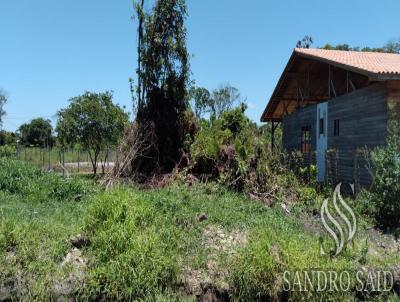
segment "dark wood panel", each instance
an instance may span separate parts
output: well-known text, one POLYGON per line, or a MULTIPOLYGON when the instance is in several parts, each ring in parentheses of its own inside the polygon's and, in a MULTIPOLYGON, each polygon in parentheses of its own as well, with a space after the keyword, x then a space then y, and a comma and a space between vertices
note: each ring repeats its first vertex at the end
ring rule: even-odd
MULTIPOLYGON (((362 185, 367 186, 371 181, 371 177, 367 169, 365 160, 359 155, 355 161, 356 150, 366 148, 371 149, 385 144, 387 135, 388 113, 387 101, 389 97, 398 103, 400 109, 400 82, 394 83, 378 83, 342 96, 332 99, 328 103, 328 150, 337 150, 338 153, 337 158, 338 181, 353 183, 355 176, 362 185), (339 120, 340 136, 334 136, 334 120, 339 120)), ((301 128, 310 125, 312 130, 312 151, 316 151, 316 122, 317 114, 316 105, 312 105, 302 108, 287 116, 283 120, 283 147, 289 151, 300 150, 301 136, 301 128)), ((331 166, 337 168, 333 163, 331 166)))
POLYGON ((328 104, 329 123, 328 136, 328 148, 338 150, 339 154, 338 171, 340 181, 353 182, 358 181, 361 185, 368 186, 371 181, 371 177, 366 167, 365 161, 360 154, 355 161, 356 149, 362 149, 366 148, 371 149, 385 144, 387 133, 387 91, 385 83, 379 83, 371 86, 337 98, 330 100, 328 104), (334 120, 339 119, 340 131, 340 135, 335 137, 334 134, 334 120))
POLYGON ((299 109, 293 113, 283 118, 283 135, 282 142, 285 149, 289 151, 299 151, 301 142, 301 133, 302 127, 311 126, 311 150, 315 152, 316 144, 316 105, 312 105, 299 109))

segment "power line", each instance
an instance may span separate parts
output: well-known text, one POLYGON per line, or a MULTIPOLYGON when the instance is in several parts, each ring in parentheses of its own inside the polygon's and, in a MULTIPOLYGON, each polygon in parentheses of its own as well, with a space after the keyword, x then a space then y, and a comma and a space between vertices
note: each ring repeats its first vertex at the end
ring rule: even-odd
POLYGON ((39 116, 31 117, 8 117, 6 116, 2 119, 7 120, 5 119, 10 120, 29 120, 37 118, 41 118, 56 119, 56 117, 54 116, 41 116, 37 117, 39 116))

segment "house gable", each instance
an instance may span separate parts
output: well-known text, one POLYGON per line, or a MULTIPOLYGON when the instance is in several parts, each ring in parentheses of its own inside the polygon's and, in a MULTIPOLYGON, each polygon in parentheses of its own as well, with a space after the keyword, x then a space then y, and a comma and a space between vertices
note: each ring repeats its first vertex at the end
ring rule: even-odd
POLYGON ((333 98, 355 91, 382 81, 393 80, 400 80, 400 55, 395 54, 343 51, 315 49, 295 49, 276 87, 266 108, 261 117, 261 121, 266 122, 271 121, 280 122, 284 116, 292 113, 298 109, 306 106, 326 101, 333 98))

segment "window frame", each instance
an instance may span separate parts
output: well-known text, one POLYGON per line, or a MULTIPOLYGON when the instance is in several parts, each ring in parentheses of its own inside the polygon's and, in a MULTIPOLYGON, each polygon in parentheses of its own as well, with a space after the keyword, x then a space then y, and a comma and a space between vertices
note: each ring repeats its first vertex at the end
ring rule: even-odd
POLYGON ((339 137, 340 135, 340 121, 339 119, 335 119, 334 122, 334 130, 333 132, 335 137, 339 137))
POLYGON ((325 119, 326 118, 322 117, 319 120, 319 135, 324 135, 325 133, 325 119))
POLYGON ((306 125, 308 126, 303 126, 301 129, 301 135, 300 146, 300 150, 302 154, 308 154, 311 152, 312 140, 311 134, 312 136, 311 129, 312 131, 311 125, 306 125))

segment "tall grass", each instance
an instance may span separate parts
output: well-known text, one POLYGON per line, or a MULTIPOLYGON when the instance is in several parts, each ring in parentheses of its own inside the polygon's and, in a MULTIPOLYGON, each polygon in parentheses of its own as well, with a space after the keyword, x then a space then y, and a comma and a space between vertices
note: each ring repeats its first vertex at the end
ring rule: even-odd
MULTIPOLYGON (((121 186, 106 192, 93 188, 92 184, 79 179, 64 179, 53 174, 42 171, 20 162, 0 160, 0 268, 0 286, 14 282, 17 286, 9 299, 22 300, 54 300, 58 297, 55 285, 70 278, 74 267, 61 265, 72 248, 69 238, 81 233, 88 238, 91 244, 81 249, 82 256, 88 261, 81 280, 71 280, 75 287, 69 299, 112 301, 116 300, 171 301, 192 300, 194 294, 187 281, 187 273, 199 287, 212 286, 215 291, 226 291, 231 299, 239 301, 272 300, 311 301, 320 300, 343 301, 356 299, 355 292, 309 293, 283 291, 282 275, 285 270, 333 269, 339 271, 344 269, 353 270, 360 266, 376 265, 374 258, 370 255, 361 260, 359 252, 362 242, 357 238, 353 247, 337 258, 321 257, 319 253, 319 234, 305 229, 302 222, 294 213, 288 214, 278 206, 270 208, 258 202, 250 200, 243 194, 234 193, 214 184, 192 186, 174 185, 163 189, 146 191, 136 188, 121 186)), ((395 264, 399 257, 391 256, 395 264)))
POLYGON ((0 158, 0 189, 1 191, 19 195, 23 198, 30 202, 48 202, 48 200, 53 200, 64 201, 81 199, 85 195, 93 191, 94 187, 89 182, 76 178, 69 179, 59 177, 54 174, 36 168, 29 164, 7 158, 0 158))
POLYGON ((168 287, 177 284, 178 278, 177 251, 177 230, 168 220, 157 212, 155 206, 147 201, 144 196, 128 189, 119 188, 96 197, 87 214, 85 221, 85 230, 92 240, 90 252, 94 260, 93 267, 89 274, 87 283, 83 291, 85 298, 94 299, 99 298, 107 300, 126 300, 143 299, 150 296, 155 297, 168 287))

